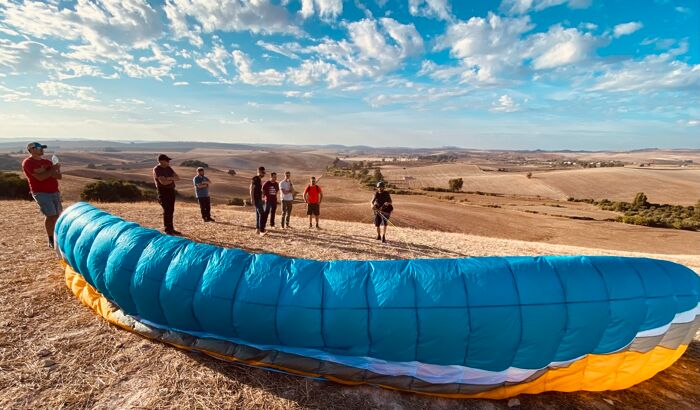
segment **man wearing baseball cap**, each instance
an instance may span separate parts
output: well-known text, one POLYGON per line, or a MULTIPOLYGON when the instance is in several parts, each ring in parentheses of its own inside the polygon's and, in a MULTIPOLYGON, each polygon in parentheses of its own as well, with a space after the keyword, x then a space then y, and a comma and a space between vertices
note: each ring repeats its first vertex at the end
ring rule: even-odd
POLYGON ((60 164, 53 164, 50 160, 42 158, 44 154, 44 149, 48 147, 37 142, 33 142, 27 145, 27 150, 31 156, 24 159, 22 163, 22 169, 28 181, 31 193, 45 217, 45 227, 48 238, 49 246, 54 248, 54 239, 53 235, 55 224, 62 210, 61 198, 58 185, 58 180, 62 178, 60 164))
POLYGON ((163 209, 164 232, 169 235, 180 235, 180 232, 175 230, 173 221, 176 191, 174 183, 180 179, 178 175, 170 165, 171 158, 164 154, 160 154, 158 157, 159 164, 153 168, 153 176, 156 186, 158 194, 158 199, 163 209))

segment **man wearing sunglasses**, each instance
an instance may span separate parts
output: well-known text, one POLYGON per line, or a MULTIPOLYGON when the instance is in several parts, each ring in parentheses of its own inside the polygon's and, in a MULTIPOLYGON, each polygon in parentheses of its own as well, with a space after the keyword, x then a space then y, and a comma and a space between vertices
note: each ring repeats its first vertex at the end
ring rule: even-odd
POLYGON ((62 210, 61 196, 60 196, 58 180, 62 178, 60 164, 53 164, 52 161, 43 158, 44 150, 48 147, 37 142, 33 142, 27 145, 27 151, 31 155, 22 161, 22 169, 28 181, 31 193, 33 197, 39 206, 41 211, 45 217, 45 227, 48 238, 49 247, 54 248, 54 236, 53 236, 55 224, 62 210))

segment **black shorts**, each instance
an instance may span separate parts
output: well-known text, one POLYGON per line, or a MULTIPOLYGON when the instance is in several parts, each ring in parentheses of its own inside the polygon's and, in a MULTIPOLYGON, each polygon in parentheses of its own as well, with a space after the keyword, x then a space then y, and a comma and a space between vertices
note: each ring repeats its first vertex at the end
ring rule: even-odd
POLYGON ((387 226, 389 221, 390 215, 390 213, 388 213, 376 212, 374 222, 375 226, 379 227, 379 226, 383 225, 387 226))
POLYGON ((314 215, 316 216, 320 215, 320 204, 318 203, 311 203, 307 204, 307 215, 314 215))

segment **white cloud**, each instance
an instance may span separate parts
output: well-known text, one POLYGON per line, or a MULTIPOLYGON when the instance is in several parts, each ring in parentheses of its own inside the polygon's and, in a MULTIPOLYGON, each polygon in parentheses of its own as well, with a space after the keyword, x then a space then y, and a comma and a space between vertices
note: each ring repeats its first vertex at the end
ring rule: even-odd
POLYGON ((700 64, 691 64, 674 59, 678 56, 685 54, 688 49, 687 43, 683 42, 679 47, 657 55, 650 55, 641 60, 635 61, 626 61, 606 66, 600 75, 596 76, 590 89, 592 91, 604 91, 627 92, 631 91, 648 92, 663 90, 672 90, 685 91, 695 95, 700 95, 700 64))
POLYGON ((162 25, 159 14, 147 2, 136 0, 108 0, 98 3, 78 0, 73 9, 67 6, 60 8, 53 2, 28 1, 20 3, 3 2, 0 7, 4 16, 4 23, 19 32, 39 38, 55 38, 80 43, 67 46, 72 51, 67 57, 90 61, 99 61, 131 59, 128 50, 135 48, 146 48, 162 34, 162 25))
POLYGON ((389 94, 383 93, 369 97, 365 100, 374 108, 392 105, 409 105, 416 109, 420 109, 427 104, 439 101, 457 98, 468 94, 472 92, 471 88, 463 87, 451 87, 447 88, 435 87, 421 88, 416 91, 408 93, 399 93, 389 94))
POLYGON ((299 35, 302 31, 292 20, 286 8, 274 4, 269 0, 170 0, 170 13, 174 18, 175 24, 172 29, 185 37, 187 30, 186 17, 192 18, 203 33, 211 33, 218 30, 225 31, 240 32, 247 31, 257 34, 265 34, 282 33, 299 35))
POLYGON ((283 94, 288 98, 303 98, 305 99, 310 98, 314 95, 313 94, 312 92, 292 91, 288 91, 283 94))
POLYGON ((182 9, 177 6, 170 0, 167 0, 164 6, 164 11, 170 23, 170 27, 175 39, 186 39, 193 45, 200 48, 203 44, 203 40, 200 35, 201 30, 200 26, 195 25, 193 28, 188 27, 187 16, 182 9))
POLYGON ((700 120, 688 120, 686 124, 688 126, 700 126, 700 120))
POLYGON ((584 33, 575 28, 564 28, 559 25, 551 26, 548 31, 526 35, 533 28, 529 16, 513 17, 501 17, 490 12, 486 18, 474 17, 465 22, 459 22, 449 26, 445 34, 436 40, 436 50, 449 49, 452 57, 460 61, 460 66, 438 66, 433 63, 424 63, 420 74, 429 75, 435 79, 445 80, 460 76, 462 82, 481 84, 495 84, 521 77, 530 70, 544 70, 586 61, 593 49, 603 41, 589 33, 584 33))
POLYGON ((450 0, 408 0, 410 14, 414 16, 431 17, 435 17, 444 20, 452 20, 450 0))
POLYGON ((541 11, 548 8, 565 4, 570 8, 575 9, 580 9, 587 8, 592 4, 592 0, 503 0, 499 8, 504 13, 512 15, 522 15, 526 14, 532 10, 537 11, 541 11))
POLYGON ((188 86, 189 84, 190 83, 185 81, 182 81, 178 82, 174 82, 173 85, 176 86, 188 86))
POLYGON ((212 50, 203 56, 195 59, 195 62, 202 68, 209 72, 210 74, 218 79, 224 79, 229 75, 226 66, 227 63, 230 59, 230 55, 220 42, 216 42, 213 46, 212 50))
POLYGON ((239 50, 235 50, 232 54, 233 62, 238 71, 238 77, 240 81, 246 84, 257 85, 279 85, 285 80, 285 74, 273 69, 269 69, 256 72, 252 70, 252 63, 250 59, 246 54, 239 50))
POLYGON ((629 22, 627 23, 619 24, 614 27, 613 32, 614 37, 617 38, 627 35, 629 35, 641 29, 644 25, 640 22, 629 22))
POLYGON ((10 69, 13 74, 19 74, 36 72, 45 70, 49 61, 59 54, 56 50, 41 43, 33 41, 22 41, 18 43, 3 39, 0 39, 0 67, 4 67, 10 69))
POLYGON ((513 98, 508 95, 504 94, 505 95, 501 95, 497 101, 493 103, 493 108, 492 106, 491 111, 498 112, 505 112, 507 113, 519 111, 519 105, 513 99, 513 98))
POLYGON ((327 82, 330 88, 335 88, 342 84, 350 75, 350 71, 344 69, 340 69, 334 65, 325 61, 317 60, 304 60, 300 66, 288 69, 286 74, 289 81, 298 86, 305 86, 320 82, 327 82))
POLYGON ((342 0, 301 0, 302 6, 299 12, 304 19, 308 18, 317 13, 321 19, 328 20, 334 19, 342 14, 343 8, 342 0))
POLYGON ((262 40, 258 40, 256 44, 264 49, 276 53, 295 60, 299 60, 301 58, 296 54, 302 51, 301 44, 294 42, 277 44, 266 42, 262 40))
POLYGON ((315 54, 342 67, 358 77, 374 77, 383 75, 400 67, 406 58, 419 54, 423 49, 423 40, 413 24, 402 24, 390 18, 383 18, 378 21, 371 19, 364 19, 347 24, 349 40, 337 40, 326 39, 316 46, 308 47, 305 51, 315 54))
POLYGON ((565 29, 558 25, 551 28, 545 33, 538 33, 533 35, 529 38, 530 48, 527 54, 534 57, 532 64, 534 69, 546 69, 579 62, 586 60, 599 42, 600 41, 589 33, 582 33, 573 28, 565 29))

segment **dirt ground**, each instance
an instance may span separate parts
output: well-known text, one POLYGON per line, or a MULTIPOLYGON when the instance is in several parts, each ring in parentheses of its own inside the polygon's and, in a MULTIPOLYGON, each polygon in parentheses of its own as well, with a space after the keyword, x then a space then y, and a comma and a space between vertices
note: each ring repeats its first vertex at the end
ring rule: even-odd
MULTIPOLYGON (((32 202, 4 201, 0 203, 0 402, 0 408, 175 408, 180 409, 201 408, 312 409, 321 408, 366 409, 506 409, 510 401, 438 399, 368 387, 348 387, 231 364, 150 341, 110 325, 80 304, 67 288, 54 253, 48 249, 39 213, 32 202)), ((325 221, 321 231, 308 231, 305 220, 294 217, 292 232, 274 230, 263 239, 252 235, 252 216, 249 210, 215 207, 218 224, 201 224, 194 205, 179 205, 175 223, 189 238, 229 246, 240 246, 251 251, 320 258, 406 258, 435 256, 450 257, 495 254, 627 254, 623 252, 464 235, 392 228, 389 245, 377 246, 371 238, 372 227, 367 224, 325 221)), ((675 364, 650 380, 623 391, 564 393, 548 393, 516 397, 521 408, 569 409, 655 408, 696 409, 700 403, 700 336, 696 336, 687 353, 675 364)), ((103 209, 156 228, 161 220, 157 204, 121 205, 105 204, 103 209)), ((700 271, 700 256, 690 254, 667 256, 700 271)))

